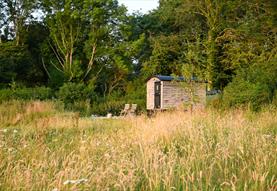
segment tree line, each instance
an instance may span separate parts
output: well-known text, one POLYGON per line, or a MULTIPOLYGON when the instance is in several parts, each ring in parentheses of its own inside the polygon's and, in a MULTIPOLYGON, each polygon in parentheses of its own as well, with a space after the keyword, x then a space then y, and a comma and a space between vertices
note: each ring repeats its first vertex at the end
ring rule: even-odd
POLYGON ((50 87, 55 90, 75 85, 82 84, 85 89, 98 97, 108 97, 114 95, 124 96, 138 94, 137 98, 143 99, 144 85, 146 79, 153 74, 187 76, 196 77, 207 81, 210 89, 218 89, 225 92, 225 102, 229 106, 251 102, 260 104, 272 102, 276 96, 277 72, 277 2, 273 0, 251 0, 247 1, 237 0, 228 1, 216 0, 160 0, 158 8, 147 14, 135 13, 131 15, 127 13, 127 9, 116 0, 59 0, 55 1, 45 0, 0 0, 0 26, 1 30, 0 51, 0 84, 1 88, 7 88, 14 84, 27 87, 44 86, 50 87))

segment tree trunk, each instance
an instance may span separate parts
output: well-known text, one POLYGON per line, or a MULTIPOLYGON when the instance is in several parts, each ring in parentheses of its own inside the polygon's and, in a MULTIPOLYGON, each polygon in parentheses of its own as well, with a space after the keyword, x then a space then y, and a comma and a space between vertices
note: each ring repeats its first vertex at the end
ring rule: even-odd
POLYGON ((208 51, 207 49, 208 58, 207 62, 208 62, 207 66, 207 70, 208 76, 207 74, 208 86, 208 90, 211 90, 213 85, 213 81, 214 75, 213 73, 214 67, 216 64, 216 52, 215 35, 216 35, 214 31, 211 29, 208 33, 208 46, 207 44, 208 51))

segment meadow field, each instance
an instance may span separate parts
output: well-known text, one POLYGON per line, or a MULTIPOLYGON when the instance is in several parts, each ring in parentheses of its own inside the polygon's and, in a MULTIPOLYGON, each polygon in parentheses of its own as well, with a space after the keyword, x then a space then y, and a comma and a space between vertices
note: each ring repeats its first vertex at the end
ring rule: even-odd
POLYGON ((136 117, 128 117, 120 119, 109 119, 95 120, 88 118, 79 118, 78 114, 63 111, 57 102, 29 102, 11 101, 0 104, 0 191, 13 190, 35 191, 39 190, 52 191, 75 190, 196 190, 238 190, 273 191, 277 190, 277 114, 276 109, 268 108, 256 113, 240 109, 220 112, 215 110, 197 111, 193 113, 177 111, 159 113, 155 117, 149 118, 143 115, 136 117))

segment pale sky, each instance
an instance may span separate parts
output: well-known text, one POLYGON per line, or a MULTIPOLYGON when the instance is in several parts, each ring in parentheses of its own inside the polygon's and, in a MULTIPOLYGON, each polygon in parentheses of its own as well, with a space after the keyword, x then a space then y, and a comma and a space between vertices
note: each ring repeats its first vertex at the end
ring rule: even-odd
POLYGON ((143 13, 147 13, 149 11, 158 7, 159 1, 160 0, 118 0, 119 4, 123 4, 128 8, 128 12, 131 13, 137 11, 139 11, 143 13))

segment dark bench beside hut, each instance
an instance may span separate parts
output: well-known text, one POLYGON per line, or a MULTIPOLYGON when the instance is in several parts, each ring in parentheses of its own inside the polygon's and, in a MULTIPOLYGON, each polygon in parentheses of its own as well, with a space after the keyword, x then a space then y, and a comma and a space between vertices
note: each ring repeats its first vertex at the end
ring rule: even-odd
MULTIPOLYGON (((188 83, 183 77, 179 77, 175 78, 171 76, 156 75, 150 78, 147 82, 147 110, 164 110, 177 107, 185 103, 189 103, 191 98, 189 90, 183 85, 179 82, 188 83)), ((204 107, 206 103, 206 91, 207 87, 205 82, 194 80, 195 88, 195 96, 197 96, 198 100, 195 105, 197 107, 204 107)))

